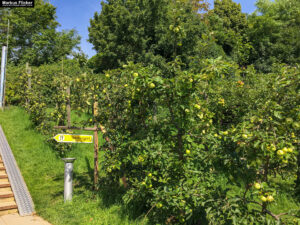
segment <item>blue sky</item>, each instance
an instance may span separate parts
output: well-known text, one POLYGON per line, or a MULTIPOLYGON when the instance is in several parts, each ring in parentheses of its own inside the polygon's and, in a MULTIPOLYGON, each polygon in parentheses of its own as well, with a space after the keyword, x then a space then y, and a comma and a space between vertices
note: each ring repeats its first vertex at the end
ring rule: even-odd
MULTIPOLYGON (((57 7, 56 14, 57 12, 57 19, 61 26, 59 29, 60 30, 76 29, 81 37, 81 48, 85 54, 86 54, 90 57, 97 53, 91 48, 94 46, 87 41, 88 37, 88 28, 90 19, 93 18, 95 11, 100 12, 101 10, 100 0, 49 0, 51 4, 57 7)), ((256 0, 233 0, 236 2, 240 3, 242 7, 242 11, 246 13, 252 13, 255 9, 255 4, 256 0)), ((208 0, 212 8, 213 6, 213 0, 208 0)))

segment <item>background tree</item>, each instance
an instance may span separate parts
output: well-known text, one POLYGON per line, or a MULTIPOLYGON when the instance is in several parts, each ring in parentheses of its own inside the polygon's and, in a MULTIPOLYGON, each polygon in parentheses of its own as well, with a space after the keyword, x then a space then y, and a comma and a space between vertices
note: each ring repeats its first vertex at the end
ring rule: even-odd
POLYGON ((246 14, 241 12, 241 5, 236 3, 231 0, 214 0, 214 9, 209 11, 207 15, 206 15, 210 25, 210 29, 212 30, 213 34, 216 39, 216 43, 221 46, 223 50, 226 54, 228 56, 241 65, 244 65, 248 63, 248 58, 251 48, 250 44, 247 37, 247 31, 248 25, 247 21, 246 14))
POLYGON ((166 62, 173 60, 175 56, 181 55, 185 59, 195 54, 195 52, 199 50, 195 47, 204 30, 204 26, 198 13, 199 8, 204 9, 206 6, 205 1, 192 1, 188 0, 180 1, 169 1, 165 0, 159 1, 148 1, 144 0, 132 1, 109 0, 102 3, 102 11, 99 13, 95 13, 94 18, 90 20, 89 35, 89 41, 93 44, 95 49, 99 53, 91 59, 91 64, 97 65, 96 68, 99 71, 111 68, 115 68, 128 61, 157 63, 166 62))
POLYGON ((10 19, 9 52, 9 59, 16 64, 21 63, 28 62, 32 65, 40 65, 45 63, 54 62, 62 57, 70 54, 73 48, 79 44, 80 38, 74 30, 59 32, 55 31, 59 24, 56 20, 56 8, 48 2, 41 0, 35 1, 35 8, 19 8, 1 9, 0 15, 1 17, 0 24, 1 30, 0 39, 2 43, 6 43, 7 20, 10 19))
POLYGON ((257 8, 257 11, 249 17, 250 28, 249 37, 255 49, 251 57, 251 63, 254 63, 257 69, 266 72, 271 71, 271 67, 273 63, 286 63, 292 65, 300 62, 300 43, 299 39, 300 35, 300 2, 297 0, 278 0, 274 1, 266 0, 258 0, 256 4, 257 8))

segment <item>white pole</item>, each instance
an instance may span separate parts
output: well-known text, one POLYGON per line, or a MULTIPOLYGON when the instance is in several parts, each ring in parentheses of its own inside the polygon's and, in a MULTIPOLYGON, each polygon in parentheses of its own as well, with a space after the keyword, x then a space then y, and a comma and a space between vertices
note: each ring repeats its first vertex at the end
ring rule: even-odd
POLYGON ((73 163, 75 160, 75 158, 64 158, 62 159, 65 163, 64 182, 64 202, 70 201, 72 200, 73 190, 72 182, 73 180, 73 163))
POLYGON ((7 53, 7 47, 5 46, 3 46, 2 49, 1 65, 1 69, 0 84, 0 108, 2 108, 3 107, 4 99, 5 80, 6 65, 7 53))

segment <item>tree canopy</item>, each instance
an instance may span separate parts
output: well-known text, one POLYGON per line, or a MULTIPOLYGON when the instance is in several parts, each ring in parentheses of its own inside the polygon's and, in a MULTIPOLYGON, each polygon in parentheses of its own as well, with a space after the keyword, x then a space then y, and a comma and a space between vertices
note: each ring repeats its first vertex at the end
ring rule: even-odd
POLYGON ((99 13, 95 13, 94 18, 90 20, 89 35, 89 40, 93 45, 98 54, 92 59, 97 66, 96 70, 100 70, 111 68, 115 68, 127 61, 142 62, 167 62, 171 60, 176 56, 180 55, 186 60, 188 56, 195 55, 199 48, 194 48, 197 46, 199 38, 205 31, 205 26, 197 12, 201 9, 206 9, 205 1, 173 1, 163 0, 159 1, 153 0, 130 0, 126 1, 116 0, 109 0, 102 3, 102 11, 99 13))
POLYGON ((257 0, 257 10, 249 15, 241 12, 241 5, 231 0, 214 0, 214 9, 208 10, 207 1, 195 1, 183 0, 179 1, 131 0, 126 1, 116 0, 101 1, 102 7, 101 12, 96 12, 94 16, 90 21, 89 34, 89 39, 98 53, 89 61, 89 65, 97 71, 102 71, 106 69, 116 68, 128 61, 161 64, 179 58, 188 66, 196 58, 216 58, 220 56, 236 62, 242 67, 254 64, 259 71, 270 71, 273 63, 283 63, 292 64, 299 63, 299 14, 299 0, 278 0, 274 1, 266 0, 257 0))
POLYGON ((21 63, 28 62, 33 65, 40 65, 46 63, 54 62, 70 54, 74 48, 78 46, 80 39, 75 30, 63 31, 61 32, 55 31, 59 24, 56 19, 56 8, 48 2, 41 0, 37 0, 34 8, 16 8, 0 9, 0 19, 0 40, 2 43, 6 43, 7 26, 7 21, 10 20, 9 43, 9 59, 16 64, 21 63))
POLYGON ((270 71, 270 68, 273 63, 279 63, 294 64, 300 62, 300 39, 299 41, 300 33, 300 1, 296 0, 278 0, 274 1, 266 0, 258 0, 256 4, 257 8, 256 12, 249 16, 250 29, 249 30, 249 37, 254 48, 250 63, 254 63, 259 70, 266 71, 270 71))

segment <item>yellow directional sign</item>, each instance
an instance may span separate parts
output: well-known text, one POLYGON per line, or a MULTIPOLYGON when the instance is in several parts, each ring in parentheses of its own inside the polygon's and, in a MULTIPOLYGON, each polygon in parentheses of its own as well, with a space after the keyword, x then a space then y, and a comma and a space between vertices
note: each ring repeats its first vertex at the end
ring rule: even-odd
POLYGON ((54 137, 53 137, 57 142, 66 143, 92 143, 93 141, 93 136, 91 135, 82 135, 64 134, 58 134, 54 137))

